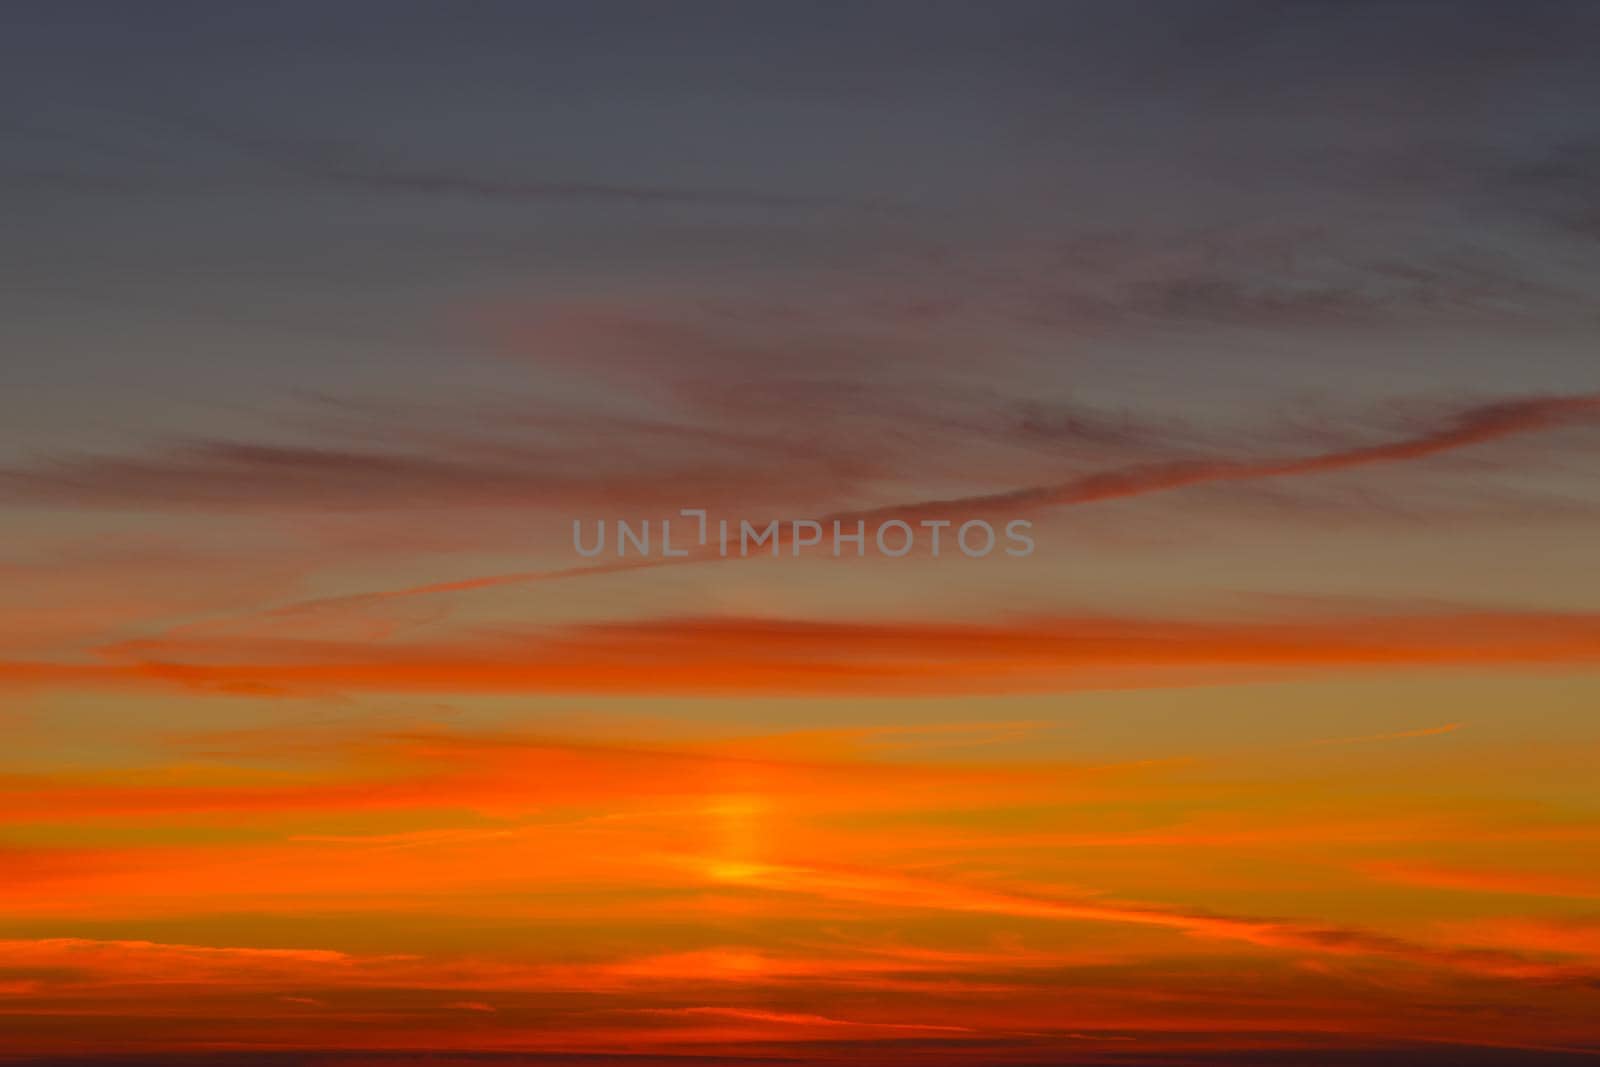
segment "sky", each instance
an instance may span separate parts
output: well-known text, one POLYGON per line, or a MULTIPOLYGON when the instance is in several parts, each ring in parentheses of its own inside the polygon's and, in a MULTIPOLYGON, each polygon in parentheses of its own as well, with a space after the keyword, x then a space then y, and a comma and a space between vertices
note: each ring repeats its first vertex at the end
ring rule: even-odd
POLYGON ((15 3, 0 12, 0 1063, 257 1067, 509 1064, 1078 1065, 1571 1064, 1600 1057, 1600 571, 1600 123, 1599 6, 1576 2, 623 2, 15 3), (694 530, 691 508, 733 525, 779 523, 780 553, 663 555, 659 533, 694 530), (1025 523, 1030 551, 966 554, 949 539, 966 523, 1025 523), (881 551, 871 531, 946 522, 944 550, 881 551), (617 523, 655 529, 654 553, 620 554, 617 523), (828 550, 833 524, 866 529, 866 549, 828 550), (598 557, 573 539, 612 532, 598 557), (792 548, 807 521, 826 539, 792 548))

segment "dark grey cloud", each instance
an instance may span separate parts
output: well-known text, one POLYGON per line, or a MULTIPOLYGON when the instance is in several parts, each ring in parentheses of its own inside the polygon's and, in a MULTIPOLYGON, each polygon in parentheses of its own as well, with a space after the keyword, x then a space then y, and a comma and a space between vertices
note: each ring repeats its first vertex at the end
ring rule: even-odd
POLYGON ((1594 139, 1558 144, 1539 157, 1505 164, 1483 182, 1486 199, 1491 205, 1549 227, 1557 233, 1589 242, 1600 241, 1600 131, 1594 139))
MULTIPOLYGON (((1567 241, 1590 225, 1593 158, 1580 150, 1600 97, 1588 47, 1600 10, 1588 4, 1230 2, 1146 10, 1096 3, 786 5, 599 3, 592 5, 299 3, 232 9, 186 3, 12 5, 0 53, 0 136, 22 212, 0 300, 50 337, 100 317, 98 336, 63 343, 91 370, 131 363, 139 376, 200 361, 182 344, 123 351, 135 305, 181 294, 183 315, 207 325, 205 371, 221 389, 272 361, 271 330, 292 376, 324 371, 302 337, 339 352, 373 341, 372 377, 420 394, 453 374, 457 351, 395 362, 393 325, 502 292, 515 308, 554 306, 598 292, 599 321, 502 345, 540 374, 639 395, 656 410, 535 414, 426 443, 392 419, 306 441, 174 431, 130 452, 59 452, 0 472, 8 499, 125 506, 320 507, 580 500, 593 493, 793 494, 823 508, 847 507, 899 482, 1058 484, 1094 470, 1261 450, 1258 430, 1198 431, 1074 399, 1082 352, 1100 341, 1122 354, 1157 333, 1175 380, 1197 341, 1251 331, 1301 344, 1282 358, 1304 380, 1387 328, 1593 330, 1600 261, 1551 252, 1552 222, 1567 241), (51 190, 178 195, 63 205, 35 195, 51 190), (77 293, 67 314, 39 315, 39 294, 77 293), (234 200, 185 195, 205 188, 249 191, 234 200), (635 289, 668 309, 629 307, 635 289), (318 329, 287 330, 296 311, 318 329), (781 460, 783 479, 754 473, 781 460)), ((1561 354, 1572 392, 1593 388, 1578 357, 1561 354)))

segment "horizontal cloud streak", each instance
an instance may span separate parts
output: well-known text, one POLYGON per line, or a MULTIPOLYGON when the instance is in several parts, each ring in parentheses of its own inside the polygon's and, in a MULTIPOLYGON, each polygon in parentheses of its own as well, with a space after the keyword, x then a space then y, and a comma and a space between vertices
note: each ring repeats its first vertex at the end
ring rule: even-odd
POLYGON ((962 886, 869 871, 807 867, 711 863, 710 875, 735 883, 870 903, 1062 920, 1166 927, 1199 937, 1234 940, 1276 949, 1335 955, 1372 956, 1416 964, 1454 968, 1497 977, 1542 980, 1595 981, 1596 974, 1569 965, 1549 964, 1510 952, 1437 947, 1360 929, 1190 911, 1156 905, 1091 898, 1068 900, 962 886))
POLYGON ((1479 612, 1251 622, 1201 622, 1100 617, 1038 617, 991 623, 831 622, 750 618, 687 618, 573 625, 523 633, 486 634, 472 640, 418 644, 172 636, 105 647, 99 663, 0 661, 0 682, 14 686, 180 687, 260 694, 338 691, 463 693, 770 694, 908 694, 1042 692, 1104 686, 1141 686, 1345 669, 1462 666, 1578 666, 1600 662, 1600 616, 1580 613, 1479 612))
MULTIPOLYGON (((855 522, 963 520, 988 516, 1011 517, 1033 515, 1056 509, 1181 490, 1195 486, 1289 478, 1419 460, 1486 443, 1564 426, 1585 424, 1600 417, 1600 393, 1500 401, 1465 409, 1441 424, 1388 443, 1333 450, 1299 458, 1268 458, 1248 460, 1179 460, 1114 469, 1065 482, 989 494, 928 500, 832 513, 818 519, 826 533, 836 521, 850 530, 855 522)), ((724 562, 738 559, 709 547, 691 550, 682 558, 647 558, 549 570, 478 576, 308 602, 279 611, 349 607, 399 598, 465 592, 510 585, 620 573, 686 564, 724 562)), ((783 529, 792 535, 794 526, 783 522, 783 529)))
POLYGON ((981 496, 919 502, 833 516, 840 519, 953 518, 989 514, 1028 514, 1049 509, 1176 490, 1211 483, 1246 481, 1315 474, 1421 459, 1492 441, 1595 419, 1600 413, 1600 394, 1509 400, 1465 410, 1442 426, 1385 444, 1336 450, 1301 458, 1234 461, 1179 461, 1112 471, 1054 485, 1046 485, 981 496))

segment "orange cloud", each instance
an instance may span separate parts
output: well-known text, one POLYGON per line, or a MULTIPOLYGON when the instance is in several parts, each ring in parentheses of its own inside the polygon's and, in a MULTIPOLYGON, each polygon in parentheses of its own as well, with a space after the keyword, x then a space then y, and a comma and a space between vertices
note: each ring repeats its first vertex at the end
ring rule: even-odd
POLYGON ((789 1027, 814 1028, 829 1028, 836 1027, 933 1033, 951 1033, 970 1034, 976 1032, 970 1027, 921 1023, 902 1023, 849 1020, 820 1015, 741 1008, 701 1006, 697 1007, 663 1009, 642 1009, 651 1014, 678 1016, 708 1016, 760 1023, 769 1023, 789 1027))
POLYGON ((1163 927, 1200 937, 1224 939, 1297 952, 1343 956, 1373 957, 1426 966, 1442 967, 1495 977, 1540 980, 1593 981, 1595 975, 1510 953, 1434 946, 1366 930, 1266 918, 1240 917, 1089 897, 1068 899, 986 889, 857 869, 761 864, 712 860, 705 863, 707 876, 732 883, 888 906, 999 914, 1019 917, 1163 927))
POLYGON ((1580 613, 1478 612, 1259 622, 1198 622, 1152 619, 1037 617, 988 623, 832 622, 739 618, 681 618, 575 625, 520 634, 487 634, 456 642, 400 643, 178 638, 131 642, 107 648, 98 663, 0 663, 0 681, 22 685, 198 688, 252 694, 341 691, 444 693, 905 694, 1041 692, 1079 688, 1156 685, 1353 668, 1495 665, 1585 665, 1600 661, 1600 616, 1580 613))
POLYGON ((1455 866, 1406 861, 1365 863, 1360 870, 1377 880, 1418 887, 1487 893, 1578 898, 1600 898, 1600 880, 1555 873, 1455 866))

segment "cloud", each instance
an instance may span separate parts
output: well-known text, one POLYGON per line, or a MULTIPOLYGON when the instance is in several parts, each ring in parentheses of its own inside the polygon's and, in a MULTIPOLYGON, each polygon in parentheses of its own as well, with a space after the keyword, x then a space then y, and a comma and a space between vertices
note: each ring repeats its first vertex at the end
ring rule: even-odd
POLYGON ((33 671, 67 680, 216 687, 319 688, 462 692, 898 692, 1023 691, 1072 686, 1074 674, 1125 671, 1130 681, 1168 669, 1301 669, 1469 664, 1582 664, 1600 657, 1600 621, 1582 614, 1480 613, 1307 622, 1195 623, 1146 620, 1040 618, 993 624, 939 623, 839 623, 750 619, 680 619, 579 625, 520 637, 508 635, 462 644, 373 646, 268 641, 262 644, 131 642, 111 651, 114 662, 101 666, 17 665, 7 674, 26 682, 33 671))
POLYGON ((359 976, 373 967, 413 959, 407 956, 361 957, 325 949, 230 947, 162 943, 144 940, 114 940, 66 937, 60 938, 0 940, 0 968, 30 969, 62 975, 71 986, 195 984, 216 981, 262 985, 308 979, 335 984, 359 976))
MULTIPOLYGON (((772 212, 866 209, 872 205, 843 198, 747 189, 680 186, 583 178, 552 178, 463 163, 459 160, 412 160, 371 140, 273 132, 229 118, 173 113, 136 115, 114 114, 121 132, 133 131, 169 151, 174 138, 186 142, 184 149, 208 146, 249 162, 255 170, 242 176, 224 171, 205 179, 173 175, 123 159, 115 170, 102 163, 93 171, 37 167, 0 175, 0 182, 69 193, 147 193, 161 191, 207 191, 259 188, 281 175, 359 194, 453 199, 501 207, 592 204, 598 207, 687 208, 772 212)), ((35 131, 70 143, 70 131, 51 128, 35 131)), ((204 160, 190 172, 216 170, 204 160)))
POLYGON ((906 1023, 852 1020, 807 1013, 785 1012, 748 1008, 738 1008, 707 1006, 661 1009, 640 1009, 645 1012, 658 1015, 723 1018, 738 1021, 771 1024, 787 1027, 816 1028, 859 1028, 863 1029, 939 1033, 977 1033, 970 1027, 922 1023, 906 1023))
MULTIPOLYGON (((827 513, 816 520, 828 531, 836 521, 851 529, 855 522, 946 520, 957 522, 970 518, 1031 516, 1059 509, 1181 490, 1192 487, 1290 479, 1354 469, 1414 462, 1479 445, 1563 427, 1589 424, 1600 418, 1600 393, 1507 400, 1474 406, 1386 443, 1345 447, 1299 456, 1240 459, 1178 459, 1110 469, 1063 482, 975 495, 931 499, 827 513)), ((410 597, 457 593, 527 583, 560 580, 680 565, 734 561, 711 547, 690 550, 683 558, 646 558, 564 568, 485 575, 304 602, 275 610, 275 615, 334 610, 410 597)), ((681 488, 678 499, 693 495, 681 488)))
MULTIPOLYGON (((850 327, 894 337, 912 336, 935 342, 952 337, 1005 338, 987 343, 1014 348, 1019 337, 1081 347, 1084 341, 1218 337, 1233 342, 1258 334, 1359 344, 1383 327, 1439 328, 1569 325, 1582 330, 1593 316, 1584 296, 1600 269, 1600 261, 1586 261, 1561 249, 1565 271, 1538 269, 1496 226, 1506 213, 1489 211, 1482 229, 1464 238, 1459 227, 1440 227, 1411 209, 1409 229, 1312 210, 1290 224, 1152 224, 1142 219, 1120 227, 1039 226, 1028 239, 997 243, 937 242, 899 250, 892 270, 861 271, 868 277, 824 278, 798 296, 758 302, 731 318, 761 322, 771 331, 850 327)), ((1450 185, 1449 177, 1429 182, 1431 192, 1450 185)), ((1437 162, 1447 173, 1453 161, 1437 162)))
MULTIPOLYGON (((848 749, 819 755, 808 738, 757 736, 690 743, 610 742, 498 732, 456 733, 435 729, 331 736, 287 727, 273 734, 232 740, 229 757, 219 757, 206 737, 171 739, 185 762, 150 775, 110 773, 88 776, 14 774, 0 778, 0 821, 26 825, 80 820, 263 819, 412 811, 456 811, 450 827, 363 833, 290 832, 285 861, 325 869, 334 857, 349 857, 358 866, 385 861, 424 875, 441 856, 520 848, 531 839, 551 834, 581 842, 629 828, 629 817, 647 834, 656 821, 723 819, 744 810, 734 801, 751 782, 795 808, 900 809, 914 801, 900 791, 914 784, 963 796, 981 792, 997 797, 1072 782, 1079 768, 1055 765, 1046 773, 1016 773, 978 766, 866 763, 848 749), (543 812, 596 804, 622 804, 615 818, 598 822, 543 812), (204 753, 234 770, 221 778, 187 769, 186 764, 204 753), (294 756, 286 768, 252 769, 250 756, 294 756), (462 826, 462 811, 479 815, 462 826)), ((108 881, 142 875, 137 857, 114 851, 17 849, 3 855, 10 869, 41 884, 84 876, 108 881)), ((219 870, 231 882, 235 875, 227 865, 219 870)))
POLYGON ((998 914, 1018 917, 1165 927, 1198 937, 1237 941, 1293 952, 1388 959, 1404 963, 1453 969, 1501 978, 1588 983, 1596 979, 1594 973, 1509 952, 1434 946, 1367 930, 1278 919, 1237 916, 1097 898, 1067 899, 977 888, 926 879, 847 868, 736 863, 713 860, 706 863, 709 876, 726 882, 893 907, 998 914))
POLYGON ((1484 945, 1504 950, 1578 959, 1593 965, 1600 965, 1600 921, 1593 916, 1555 917, 1521 916, 1496 916, 1484 918, 1455 921, 1445 925, 1449 935, 1462 943, 1484 945))
POLYGON ((1600 898, 1600 879, 1557 873, 1499 868, 1489 868, 1430 863, 1419 861, 1390 861, 1365 863, 1359 870, 1377 881, 1424 888, 1480 893, 1591 899, 1600 898))
POLYGON ((1600 239, 1600 196, 1595 192, 1600 180, 1600 141, 1585 139, 1557 144, 1530 158, 1506 162, 1489 168, 1481 181, 1483 195, 1492 206, 1527 219, 1543 227, 1587 243, 1600 239))
MULTIPOLYGON (((672 507, 689 487, 723 486, 716 499, 727 499, 730 490, 743 498, 761 497, 758 471, 712 434, 678 433, 673 452, 635 453, 658 435, 636 424, 631 428, 630 447, 606 453, 586 450, 579 441, 555 449, 525 440, 483 445, 468 443, 438 446, 431 454, 419 450, 268 445, 221 441, 192 441, 141 457, 89 456, 55 458, 31 467, 0 470, 0 495, 20 503, 119 508, 172 508, 235 512, 320 509, 334 512, 450 506, 562 511, 605 508, 672 507)), ((792 488, 802 483, 806 472, 798 470, 792 488)))
POLYGON ((1175 490, 1203 484, 1303 476, 1422 459, 1484 443, 1563 426, 1592 421, 1600 416, 1600 393, 1503 401, 1466 409, 1439 425, 1384 444, 1337 449, 1297 458, 1269 458, 1233 461, 1174 461, 1105 472, 1058 484, 1037 486, 978 496, 924 501, 828 517, 845 519, 882 518, 962 517, 989 514, 1024 515, 1050 509, 1175 490))
POLYGON ((471 1012, 493 1014, 497 1012, 496 1008, 489 1004, 479 1001, 454 1001, 444 1006, 451 1009, 471 1012))
POLYGON ((726 617, 587 623, 424 643, 181 636, 132 641, 99 649, 99 662, 0 661, 0 685, 180 689, 249 694, 368 692, 410 693, 809 694, 915 695, 1043 692, 1245 680, 1354 669, 1472 666, 1577 666, 1600 661, 1600 618, 1589 614, 1479 611, 1321 619, 1204 622, 1138 618, 1042 616, 990 622, 839 622, 726 617))

